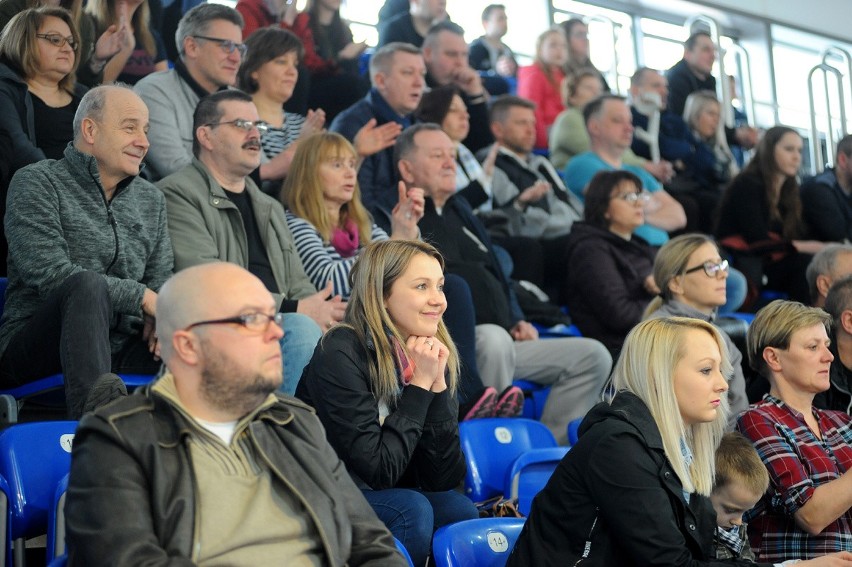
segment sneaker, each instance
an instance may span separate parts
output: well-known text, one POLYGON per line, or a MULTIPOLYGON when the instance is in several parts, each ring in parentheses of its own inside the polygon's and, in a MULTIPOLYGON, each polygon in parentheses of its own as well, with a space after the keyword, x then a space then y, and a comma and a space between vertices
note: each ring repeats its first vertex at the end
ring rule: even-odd
POLYGON ((493 416, 497 395, 496 390, 492 387, 487 387, 480 393, 479 397, 463 405, 460 409, 460 421, 489 417, 493 416))
POLYGON ((521 415, 523 411, 524 399, 524 392, 519 388, 515 386, 509 386, 500 394, 494 408, 494 417, 517 417, 521 415))
POLYGON ((111 373, 105 373, 98 377, 87 396, 82 411, 83 414, 88 413, 116 399, 127 396, 127 392, 125 384, 118 375, 111 373))

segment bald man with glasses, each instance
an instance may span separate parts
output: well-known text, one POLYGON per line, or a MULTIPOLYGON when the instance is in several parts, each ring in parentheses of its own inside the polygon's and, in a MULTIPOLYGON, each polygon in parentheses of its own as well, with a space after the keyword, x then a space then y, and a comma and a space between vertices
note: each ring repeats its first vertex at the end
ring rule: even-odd
POLYGON ((139 81, 134 88, 150 109, 150 128, 149 135, 151 146, 147 159, 146 175, 153 182, 182 169, 191 162, 193 137, 192 120, 194 110, 199 100, 207 95, 234 85, 236 81, 236 75, 247 49, 242 42, 243 17, 235 10, 224 5, 204 3, 187 12, 179 22, 176 36, 180 57, 173 69, 152 74, 139 81))
POLYGON ((157 332, 162 339, 161 352, 168 371, 150 387, 88 416, 81 423, 75 439, 65 512, 70 565, 228 565, 234 567, 281 564, 296 565, 403 567, 408 564, 396 549, 391 535, 366 502, 328 442, 313 409, 291 397, 274 394, 281 382, 283 360, 277 344, 284 333, 277 303, 262 281, 242 268, 228 263, 211 263, 183 270, 165 283, 158 298, 157 332))

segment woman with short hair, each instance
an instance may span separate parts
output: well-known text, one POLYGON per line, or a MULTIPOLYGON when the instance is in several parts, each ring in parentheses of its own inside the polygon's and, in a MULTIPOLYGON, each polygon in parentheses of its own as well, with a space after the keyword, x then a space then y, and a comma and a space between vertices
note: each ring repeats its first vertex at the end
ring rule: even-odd
POLYGON ((830 351, 828 330, 832 319, 825 311, 795 302, 776 300, 758 312, 748 331, 747 348, 750 366, 769 381, 770 393, 738 418, 738 429, 753 442, 770 475, 770 488, 748 516, 752 546, 762 560, 778 562, 789 559, 812 558, 831 551, 848 550, 852 534, 852 418, 844 412, 817 409, 813 405, 814 396, 830 387, 830 368, 834 357, 830 351))
POLYGON ((584 336, 599 340, 614 354, 618 352, 627 333, 640 320, 647 305, 659 291, 652 275, 655 251, 645 240, 632 233, 645 222, 644 207, 650 201, 640 181, 634 174, 623 170, 599 172, 590 182, 586 193, 584 221, 573 224, 568 240, 566 255, 568 274, 564 291, 572 319, 584 336))

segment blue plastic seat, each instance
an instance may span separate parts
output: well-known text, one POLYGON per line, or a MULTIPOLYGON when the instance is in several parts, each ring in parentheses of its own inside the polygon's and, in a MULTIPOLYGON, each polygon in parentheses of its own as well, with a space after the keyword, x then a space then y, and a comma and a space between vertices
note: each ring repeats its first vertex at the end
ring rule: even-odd
POLYGON ((437 567, 503 567, 523 527, 525 520, 520 518, 484 518, 465 521, 442 527, 435 534, 433 540, 433 556, 437 567))
POLYGON ((576 444, 578 440, 578 433, 579 427, 582 422, 583 418, 577 418, 568 423, 567 428, 567 433, 568 443, 570 447, 576 444))
POLYGON ((4 478, 0 475, 0 549, 3 549, 0 553, 0 567, 4 567, 12 563, 12 542, 10 522, 10 516, 11 504, 13 497, 8 484, 4 478))
POLYGON ((529 514, 533 498, 544 488, 558 465, 569 450, 569 447, 550 447, 529 450, 521 454, 512 464, 506 476, 504 495, 508 498, 518 500, 518 511, 525 516, 529 514))
POLYGON ((475 502, 480 502, 504 493, 507 473, 517 458, 522 454, 533 449, 557 447, 557 443, 549 429, 539 422, 521 418, 487 418, 462 422, 459 426, 461 447, 465 455, 467 467, 465 479, 465 494, 475 502))
POLYGON ((415 567, 411 558, 407 550, 404 546, 401 541, 394 537, 394 540, 396 547, 407 561, 410 567, 415 567))
POLYGON ((24 539, 47 534, 50 511, 54 506, 57 487, 63 477, 67 475, 70 469, 71 446, 77 425, 77 421, 55 421, 49 422, 18 424, 8 428, 0 436, 0 475, 7 480, 11 492, 10 521, 10 536, 14 543, 14 565, 23 565, 24 539))
POLYGON ((54 493, 53 504, 49 511, 47 539, 46 549, 48 562, 66 553, 65 526, 64 510, 66 493, 67 493, 69 476, 67 473, 59 482, 54 493))
POLYGON ((540 420, 548 397, 550 393, 551 387, 525 380, 517 379, 512 384, 522 390, 525 396, 523 410, 520 416, 527 419, 540 420))

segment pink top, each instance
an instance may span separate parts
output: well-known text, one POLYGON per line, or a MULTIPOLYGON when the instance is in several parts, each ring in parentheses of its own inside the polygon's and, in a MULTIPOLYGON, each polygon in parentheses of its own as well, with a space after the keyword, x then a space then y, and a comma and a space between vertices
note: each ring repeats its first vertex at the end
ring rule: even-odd
POLYGON ((554 72, 555 85, 549 81, 545 72, 536 64, 522 67, 518 71, 518 96, 528 99, 536 104, 535 114, 536 118, 536 148, 548 148, 548 130, 555 121, 557 117, 565 108, 561 98, 559 86, 564 76, 563 70, 557 68, 554 72))

